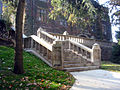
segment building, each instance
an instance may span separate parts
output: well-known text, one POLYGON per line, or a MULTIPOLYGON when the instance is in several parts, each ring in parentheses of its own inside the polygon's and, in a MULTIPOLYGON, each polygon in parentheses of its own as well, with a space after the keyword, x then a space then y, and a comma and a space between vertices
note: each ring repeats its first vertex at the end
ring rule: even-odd
MULTIPOLYGON (((112 39, 111 30, 111 26, 108 14, 108 9, 104 8, 106 9, 105 12, 104 12, 107 17, 106 21, 104 18, 103 20, 98 17, 100 16, 97 16, 96 21, 91 28, 87 27, 86 30, 82 31, 80 27, 78 26, 74 26, 72 29, 74 31, 71 31, 71 28, 67 23, 67 21, 63 19, 60 19, 55 21, 51 20, 48 18, 48 14, 50 10, 49 8, 51 7, 50 2, 50 0, 26 0, 26 11, 25 26, 24 33, 27 35, 36 34, 38 29, 38 28, 42 27, 40 28, 46 29, 46 31, 55 33, 59 33, 61 34, 65 31, 66 31, 70 34, 72 35, 76 35, 80 37, 94 38, 95 39, 111 41, 112 39)), ((100 5, 98 3, 92 0, 93 4, 94 5, 98 4, 99 7, 100 5)))
POLYGON ((2 1, 0 1, 0 20, 2 17, 2 1))

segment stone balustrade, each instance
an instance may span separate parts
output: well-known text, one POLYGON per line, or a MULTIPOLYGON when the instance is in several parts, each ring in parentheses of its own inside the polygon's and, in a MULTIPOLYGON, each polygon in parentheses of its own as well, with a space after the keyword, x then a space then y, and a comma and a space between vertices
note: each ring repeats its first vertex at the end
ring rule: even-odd
POLYGON ((103 47, 107 46, 105 47, 110 47, 114 44, 113 43, 105 41, 98 40, 85 38, 81 37, 79 37, 71 35, 64 35, 60 34, 50 33, 52 35, 56 38, 62 41, 63 40, 70 40, 75 41, 87 46, 92 47, 92 45, 95 43, 97 43, 101 46, 105 46, 103 47))
POLYGON ((106 60, 107 61, 111 59, 113 45, 116 43, 104 41, 99 40, 91 39, 80 37, 69 35, 63 35, 61 34, 49 33, 59 40, 64 41, 64 40, 68 40, 75 41, 88 47, 92 48, 92 46, 96 43, 98 43, 100 46, 102 54, 101 52, 101 58, 102 60, 106 60))
POLYGON ((83 59, 91 62, 95 64, 94 65, 100 66, 101 58, 101 50, 99 44, 95 43, 92 47, 92 49, 81 44, 77 42, 69 40, 65 40, 67 41, 62 41, 62 47, 63 51, 66 49, 68 49, 75 53, 76 54, 80 57, 84 58, 83 59))
POLYGON ((40 58, 45 61, 48 65, 52 66, 52 45, 45 41, 44 41, 38 37, 34 35, 31 36, 26 38, 24 38, 24 49, 29 51, 29 50, 33 51, 32 50, 38 53, 38 55, 42 56, 40 58))
POLYGON ((39 29, 37 32, 37 36, 42 39, 43 39, 49 43, 52 44, 56 39, 57 38, 53 37, 54 36, 46 32, 42 29, 39 29))
POLYGON ((31 52, 36 55, 37 56, 38 56, 45 62, 49 65, 49 66, 54 67, 57 69, 61 69, 61 43, 59 43, 56 41, 53 42, 52 40, 53 43, 49 43, 48 40, 44 40, 42 36, 42 38, 37 37, 39 36, 31 35, 30 37, 24 38, 24 49, 29 52, 33 51, 31 52))
MULTIPOLYGON (((69 52, 67 53, 72 52, 71 56, 72 55, 76 54, 75 55, 76 59, 81 62, 88 61, 92 63, 97 66, 100 66, 101 56, 101 50, 99 45, 98 44, 94 44, 92 48, 92 49, 86 46, 81 44, 78 42, 75 41, 79 39, 71 40, 72 39, 74 38, 69 39, 67 36, 61 37, 59 37, 59 38, 52 35, 42 30, 37 32, 38 33, 37 36, 33 35, 29 36, 31 37, 24 38, 24 49, 29 51, 30 50, 36 55, 38 56, 50 66, 56 68, 56 69, 60 69, 63 70, 64 68, 64 66, 65 58, 70 56, 65 55, 67 54, 66 52, 65 54, 66 50, 69 52)), ((73 59, 75 58, 71 58, 69 59, 73 59)))
POLYGON ((92 49, 89 48, 81 44, 70 40, 69 44, 69 48, 81 56, 82 56, 87 60, 91 61, 92 49))

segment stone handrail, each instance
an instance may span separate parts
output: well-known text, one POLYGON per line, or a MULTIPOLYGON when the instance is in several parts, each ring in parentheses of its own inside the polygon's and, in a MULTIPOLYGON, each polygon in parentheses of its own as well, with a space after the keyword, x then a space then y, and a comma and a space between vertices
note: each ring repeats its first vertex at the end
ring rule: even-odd
POLYGON ((25 41, 24 48, 34 48, 32 49, 36 48, 37 45, 34 45, 37 43, 43 46, 49 50, 52 51, 52 45, 45 41, 34 35, 29 36, 31 37, 24 38, 24 43, 25 41))
POLYGON ((83 37, 79 37, 71 35, 63 35, 61 34, 49 33, 59 40, 70 40, 78 42, 85 45, 86 46, 93 47, 91 46, 95 43, 97 43, 101 46, 111 47, 113 44, 113 43, 105 41, 98 40, 85 38, 83 37))
POLYGON ((37 36, 42 39, 43 39, 48 42, 48 43, 53 44, 53 43, 56 39, 57 38, 53 37, 54 36, 48 33, 43 30, 39 29, 37 32, 37 36))
POLYGON ((32 51, 32 53, 33 53, 37 56, 39 57, 50 66, 52 67, 53 61, 53 52, 52 54, 53 50, 52 46, 53 48, 53 46, 47 42, 42 39, 41 39, 38 37, 34 35, 29 36, 31 37, 24 38, 24 49, 30 52, 32 51))
POLYGON ((74 45, 76 47, 80 48, 91 53, 92 51, 93 50, 88 47, 77 42, 70 40, 69 39, 70 43, 70 47, 69 45, 70 49, 73 49, 74 51, 78 51, 80 50, 76 49, 73 47, 71 46, 74 45))

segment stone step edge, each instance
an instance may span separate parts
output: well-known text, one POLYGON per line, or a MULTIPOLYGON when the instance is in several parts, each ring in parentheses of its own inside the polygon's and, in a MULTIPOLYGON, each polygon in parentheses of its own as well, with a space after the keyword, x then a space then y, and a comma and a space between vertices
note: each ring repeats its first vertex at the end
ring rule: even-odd
POLYGON ((76 71, 81 71, 88 70, 99 69, 101 67, 97 66, 87 66, 83 67, 76 67, 68 68, 64 68, 64 70, 73 72, 76 71))
POLYGON ((83 63, 78 63, 80 64, 63 64, 63 66, 66 65, 64 66, 75 65, 81 65, 83 63))
POLYGON ((80 63, 80 61, 66 61, 65 59, 64 63, 73 63, 71 62, 75 63, 78 62, 76 63, 80 63))

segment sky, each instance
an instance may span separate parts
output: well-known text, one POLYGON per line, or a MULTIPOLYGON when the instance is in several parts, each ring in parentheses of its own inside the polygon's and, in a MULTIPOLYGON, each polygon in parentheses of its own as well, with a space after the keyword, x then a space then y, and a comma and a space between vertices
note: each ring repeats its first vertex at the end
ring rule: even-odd
MULTIPOLYGON (((118 29, 117 27, 112 25, 112 34, 113 42, 117 42, 116 38, 115 37, 115 30, 119 30, 118 29)), ((100 4, 104 4, 106 2, 111 0, 98 0, 100 4)), ((111 15, 111 13, 108 14, 111 15)))

